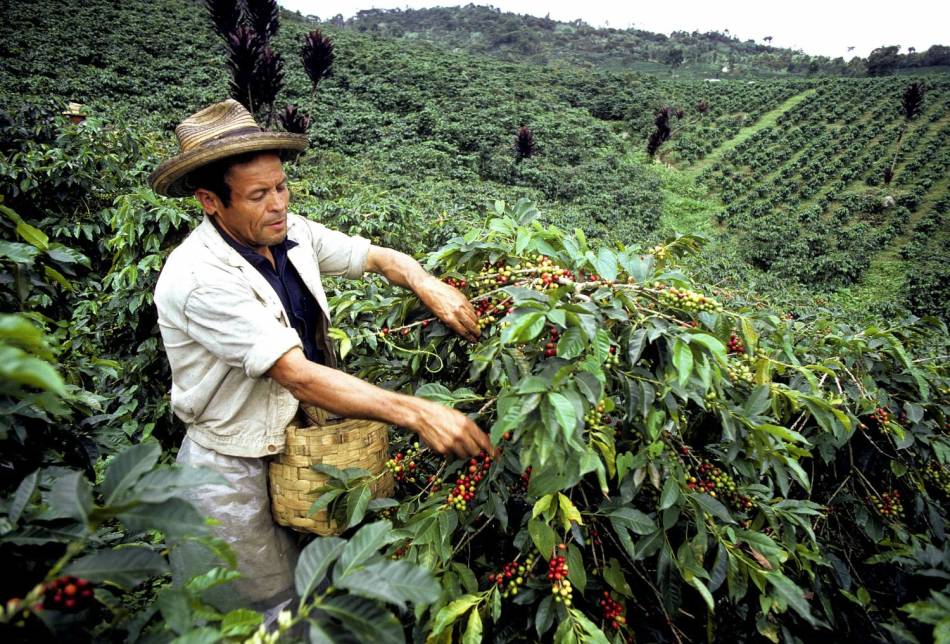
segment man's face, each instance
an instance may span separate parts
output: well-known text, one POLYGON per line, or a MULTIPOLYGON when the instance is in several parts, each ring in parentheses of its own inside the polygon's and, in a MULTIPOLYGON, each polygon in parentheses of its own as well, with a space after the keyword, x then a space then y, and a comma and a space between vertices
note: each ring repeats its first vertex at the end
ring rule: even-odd
POLYGON ((226 208, 216 194, 203 189, 196 190, 196 195, 207 213, 216 215, 218 224, 233 238, 256 249, 274 245, 283 241, 287 233, 287 213, 289 194, 280 158, 275 154, 261 154, 248 163, 233 165, 224 177, 231 190, 231 203, 226 208))

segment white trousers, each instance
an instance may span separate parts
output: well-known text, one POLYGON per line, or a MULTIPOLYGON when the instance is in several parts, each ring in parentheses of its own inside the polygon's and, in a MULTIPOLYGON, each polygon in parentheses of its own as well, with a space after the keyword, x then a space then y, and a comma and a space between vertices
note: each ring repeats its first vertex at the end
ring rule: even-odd
MULTIPOLYGON (((179 464, 208 468, 222 476, 229 485, 205 485, 189 490, 184 498, 195 506, 201 514, 215 519, 218 523, 212 529, 215 536, 227 542, 236 554, 240 579, 207 592, 204 599, 221 610, 232 610, 239 607, 249 607, 266 611, 294 597, 294 571, 299 551, 289 531, 275 524, 271 514, 267 475, 267 463, 264 459, 227 456, 203 447, 186 437, 176 458, 179 464)), ((172 549, 171 562, 176 584, 184 584, 193 576, 201 574, 213 567, 224 565, 204 547, 194 542, 185 542, 172 549)))

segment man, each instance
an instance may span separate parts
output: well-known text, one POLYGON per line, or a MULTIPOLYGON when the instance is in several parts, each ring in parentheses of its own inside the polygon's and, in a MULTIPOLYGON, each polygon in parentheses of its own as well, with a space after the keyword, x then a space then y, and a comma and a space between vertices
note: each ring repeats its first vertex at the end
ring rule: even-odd
MULTIPOLYGON (((264 457, 283 451, 285 428, 297 413, 299 402, 315 405, 341 416, 373 419, 408 428, 439 453, 466 457, 492 448, 487 435, 462 413, 428 401, 387 391, 336 370, 332 349, 327 345, 328 305, 321 281, 321 274, 358 278, 369 270, 411 290, 444 323, 471 342, 479 336, 476 313, 462 293, 428 274, 409 256, 323 227, 288 211, 289 193, 280 155, 300 153, 307 145, 306 135, 263 131, 240 103, 230 100, 210 106, 184 120, 176 129, 181 151, 154 170, 149 180, 156 193, 172 197, 196 196, 205 214, 204 220, 168 258, 154 290, 160 328, 172 372, 171 406, 188 427, 177 461, 214 469, 230 484, 194 489, 187 499, 218 522, 215 533, 230 543, 237 554, 242 580, 212 600, 224 609, 248 604, 267 610, 292 597, 296 550, 285 532, 271 521, 264 457)), ((194 548, 176 547, 176 571, 185 576, 205 565, 194 548)))

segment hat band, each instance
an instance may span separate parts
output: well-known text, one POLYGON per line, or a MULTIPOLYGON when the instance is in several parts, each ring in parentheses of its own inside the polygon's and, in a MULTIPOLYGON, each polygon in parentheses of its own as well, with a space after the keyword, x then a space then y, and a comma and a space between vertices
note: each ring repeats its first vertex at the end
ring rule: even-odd
POLYGON ((230 137, 261 133, 264 131, 258 127, 245 127, 228 131, 214 137, 210 140, 218 140, 230 137))

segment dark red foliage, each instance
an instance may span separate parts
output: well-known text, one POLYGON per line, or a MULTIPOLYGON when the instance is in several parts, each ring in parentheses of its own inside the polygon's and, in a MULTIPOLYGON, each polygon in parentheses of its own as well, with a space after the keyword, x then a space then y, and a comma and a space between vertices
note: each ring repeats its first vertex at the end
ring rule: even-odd
POLYGON ((228 59, 227 63, 231 73, 230 90, 231 97, 240 102, 252 113, 259 102, 254 94, 255 70, 263 48, 261 41, 253 30, 244 26, 240 26, 227 35, 228 59))
POLYGON ((524 126, 519 129, 515 139, 515 145, 516 157, 518 161, 529 158, 535 153, 536 149, 533 134, 530 128, 524 126))
POLYGON ((278 114, 278 119, 285 131, 293 133, 305 134, 309 127, 310 121, 310 117, 298 110, 297 106, 291 105, 287 105, 283 111, 278 114))
POLYGON ((671 108, 667 106, 660 109, 657 113, 655 120, 655 128, 648 139, 647 148, 648 155, 652 158, 663 143, 670 138, 671 131, 669 120, 672 112, 671 108))
POLYGON ((245 0, 245 18, 246 24, 252 28, 265 43, 269 41, 277 33, 279 25, 279 15, 278 6, 276 0, 245 0))
POLYGON ((305 37, 303 46, 301 50, 301 57, 305 71, 311 80, 314 91, 321 80, 327 76, 334 60, 334 54, 332 41, 318 30, 314 30, 305 37))
POLYGON ((205 4, 212 21, 215 32, 225 38, 236 30, 240 22, 241 16, 241 8, 239 0, 206 0, 205 4))
POLYGON ((923 83, 919 82, 912 82, 907 87, 901 99, 902 112, 907 120, 912 120, 922 113, 925 90, 923 83))

